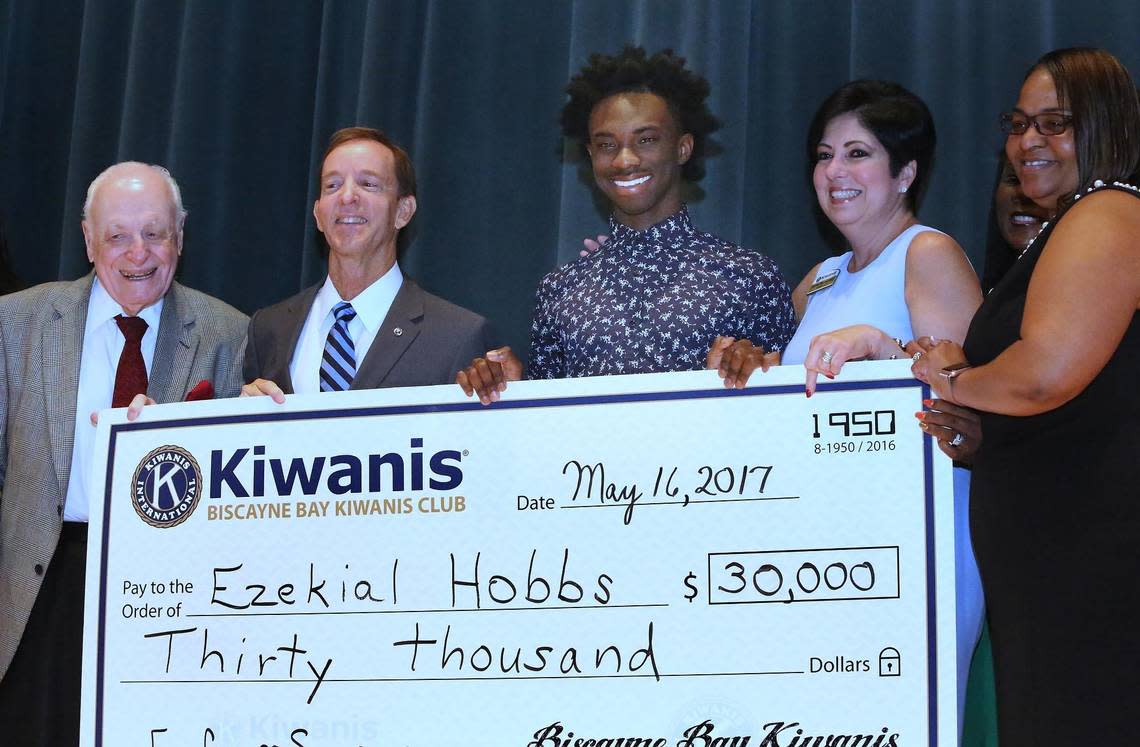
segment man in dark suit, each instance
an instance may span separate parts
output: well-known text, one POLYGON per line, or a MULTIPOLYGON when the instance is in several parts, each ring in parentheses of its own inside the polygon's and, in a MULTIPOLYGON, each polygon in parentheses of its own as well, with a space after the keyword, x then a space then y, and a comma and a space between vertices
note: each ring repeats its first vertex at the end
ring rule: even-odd
POLYGON ((83 233, 94 272, 79 280, 44 284, 0 298, 0 489, 0 721, 8 725, 4 745, 75 745, 78 734, 86 534, 89 502, 99 498, 88 494, 86 481, 94 451, 93 411, 130 401, 133 416, 145 403, 182 401, 189 392, 213 388, 220 397, 238 394, 247 317, 222 302, 172 282, 182 248, 185 216, 177 184, 163 168, 134 162, 112 166, 92 181, 84 208, 83 233))
POLYGON ((407 154, 379 130, 354 126, 334 133, 324 156, 318 195, 313 208, 315 219, 329 246, 328 276, 322 283, 284 301, 256 312, 250 322, 244 368, 243 395, 267 394, 282 403, 284 394, 450 383, 472 357, 487 349, 489 331, 486 319, 428 293, 403 276, 397 263, 397 237, 416 212, 414 169, 407 154))

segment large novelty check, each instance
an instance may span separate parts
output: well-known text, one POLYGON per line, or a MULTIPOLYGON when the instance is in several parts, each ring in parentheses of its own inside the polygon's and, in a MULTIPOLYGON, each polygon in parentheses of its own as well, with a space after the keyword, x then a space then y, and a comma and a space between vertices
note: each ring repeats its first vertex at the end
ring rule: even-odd
POLYGON ((549 747, 703 745, 851 745, 862 747, 956 743, 951 469, 913 422, 924 394, 903 363, 852 365, 808 400, 799 367, 773 370, 747 390, 726 391, 712 372, 512 384, 499 404, 482 408, 452 386, 297 397, 280 407, 265 398, 150 407, 136 423, 105 412, 99 435, 107 459, 96 467, 85 620, 84 745, 206 745, 549 747))

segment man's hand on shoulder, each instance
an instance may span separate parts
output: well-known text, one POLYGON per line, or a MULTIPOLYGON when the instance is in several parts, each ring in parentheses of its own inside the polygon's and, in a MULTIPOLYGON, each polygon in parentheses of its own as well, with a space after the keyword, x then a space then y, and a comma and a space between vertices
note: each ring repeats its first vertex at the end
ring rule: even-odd
POLYGON ((500 399, 500 393, 506 389, 507 382, 521 380, 523 371, 522 363, 508 346, 489 350, 484 357, 475 358, 467 368, 460 371, 456 377, 456 382, 468 397, 475 395, 484 406, 500 399))
POLYGON ((579 257, 586 257, 596 252, 607 243, 610 237, 607 235, 600 234, 595 239, 587 238, 582 239, 584 248, 579 252, 579 257))

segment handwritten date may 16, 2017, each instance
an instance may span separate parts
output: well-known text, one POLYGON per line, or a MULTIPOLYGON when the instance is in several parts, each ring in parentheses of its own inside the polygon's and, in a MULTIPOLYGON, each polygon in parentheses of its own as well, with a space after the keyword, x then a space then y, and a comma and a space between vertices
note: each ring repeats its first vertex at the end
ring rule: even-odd
MULTIPOLYGON (((678 505, 725 500, 762 499, 773 469, 772 465, 699 466, 692 475, 679 474, 679 467, 658 467, 650 482, 641 483, 616 479, 601 460, 593 462, 571 459, 563 465, 562 474, 570 480, 572 487, 567 508, 599 506, 624 506, 623 522, 628 525, 632 520, 634 508, 639 503, 646 505, 678 505)), ((554 500, 548 497, 534 498, 518 495, 518 511, 554 508, 554 500)))

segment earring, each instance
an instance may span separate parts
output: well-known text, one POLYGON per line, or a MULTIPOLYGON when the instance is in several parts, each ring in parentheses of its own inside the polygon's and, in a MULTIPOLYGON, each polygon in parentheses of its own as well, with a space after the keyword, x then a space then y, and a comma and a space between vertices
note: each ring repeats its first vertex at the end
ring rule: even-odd
POLYGON ((898 189, 899 193, 903 194, 907 193, 908 189, 908 185, 903 185, 898 189))

